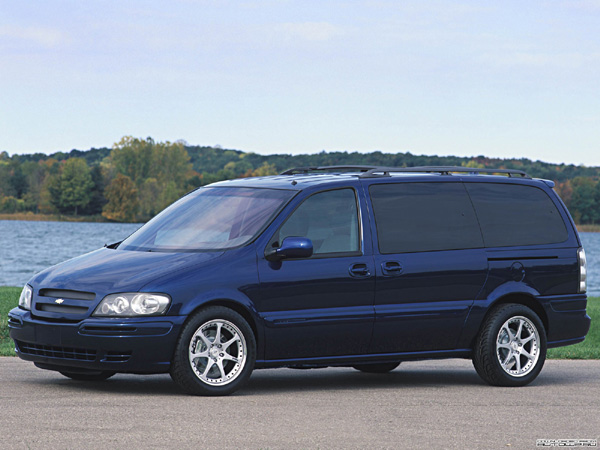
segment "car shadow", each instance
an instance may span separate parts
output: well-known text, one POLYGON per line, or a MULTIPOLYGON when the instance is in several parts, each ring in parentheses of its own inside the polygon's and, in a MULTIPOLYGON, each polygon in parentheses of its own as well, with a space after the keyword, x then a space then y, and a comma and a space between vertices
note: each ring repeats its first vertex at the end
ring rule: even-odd
MULTIPOLYGON (((350 368, 311 369, 305 370, 291 369, 257 370, 253 373, 248 383, 233 395, 238 396, 245 396, 313 391, 334 391, 374 389, 408 389, 434 387, 438 388, 458 386, 467 386, 499 389, 487 385, 472 368, 455 367, 435 370, 421 367, 410 368, 409 364, 403 365, 390 373, 378 374, 363 373, 350 368)), ((38 387, 42 385, 53 389, 59 388, 82 393, 89 392, 134 395, 166 396, 183 395, 183 393, 168 375, 140 375, 118 374, 108 380, 99 382, 79 381, 64 378, 58 374, 38 379, 22 380, 38 387)), ((543 372, 530 386, 559 385, 565 383, 574 383, 573 379, 565 380, 550 373, 545 376, 543 372)))
POLYGON ((437 386, 457 386, 480 385, 485 384, 474 371, 457 369, 432 371, 428 370, 408 369, 401 367, 391 372, 380 374, 363 373, 350 368, 324 370, 318 369, 303 370, 291 369, 280 371, 276 374, 268 375, 268 371, 256 371, 242 391, 241 395, 256 393, 275 393, 301 391, 376 389, 408 389, 416 387, 437 386))
MULTIPOLYGON (((433 371, 429 370, 408 370, 400 368, 386 374, 375 374, 363 373, 350 368, 329 368, 304 370, 292 369, 256 370, 246 385, 233 395, 251 395, 289 392, 370 389, 399 389, 428 386, 436 386, 485 385, 474 371, 458 369, 433 371)), ((183 393, 167 374, 153 375, 140 375, 118 374, 107 380, 97 382, 70 380, 57 373, 52 373, 42 379, 37 378, 23 381, 39 387, 58 388, 83 392, 88 391, 135 395, 150 395, 163 396, 180 395, 183 393)))

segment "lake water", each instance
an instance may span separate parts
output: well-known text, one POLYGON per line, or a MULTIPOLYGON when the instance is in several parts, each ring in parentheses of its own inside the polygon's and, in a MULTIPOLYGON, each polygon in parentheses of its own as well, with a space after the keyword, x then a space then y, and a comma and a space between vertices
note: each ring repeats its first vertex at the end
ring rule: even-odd
POLYGON ((0 221, 0 286, 22 286, 35 274, 44 269, 55 264, 102 247, 107 243, 117 242, 123 239, 139 228, 142 224, 124 224, 102 223, 15 221, 0 221))
MULTIPOLYGON (((139 228, 140 224, 85 223, 57 222, 0 221, 0 286, 22 286, 36 273, 50 266, 101 247, 105 244, 120 241, 139 228)), ((580 233, 588 260, 588 295, 600 296, 600 233, 580 233)))

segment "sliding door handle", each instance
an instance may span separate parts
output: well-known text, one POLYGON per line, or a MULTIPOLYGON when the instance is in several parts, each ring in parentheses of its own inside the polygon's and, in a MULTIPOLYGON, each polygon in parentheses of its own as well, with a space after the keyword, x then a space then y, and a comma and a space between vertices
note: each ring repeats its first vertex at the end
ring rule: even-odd
POLYGON ((383 274, 387 276, 397 276, 402 274, 403 269, 399 262, 393 261, 382 262, 381 266, 383 274))

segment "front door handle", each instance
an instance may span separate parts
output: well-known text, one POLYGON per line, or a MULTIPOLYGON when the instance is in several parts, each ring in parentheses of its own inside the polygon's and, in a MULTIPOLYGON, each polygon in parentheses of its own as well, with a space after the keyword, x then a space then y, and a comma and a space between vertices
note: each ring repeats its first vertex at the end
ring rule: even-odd
POLYGON ((398 276, 402 274, 403 269, 399 262, 393 261, 386 261, 388 262, 383 262, 381 265, 383 274, 389 276, 398 276))
POLYGON ((371 275, 367 265, 363 263, 355 263, 357 264, 352 264, 349 268, 349 272, 350 276, 358 278, 365 278, 370 276, 371 275))

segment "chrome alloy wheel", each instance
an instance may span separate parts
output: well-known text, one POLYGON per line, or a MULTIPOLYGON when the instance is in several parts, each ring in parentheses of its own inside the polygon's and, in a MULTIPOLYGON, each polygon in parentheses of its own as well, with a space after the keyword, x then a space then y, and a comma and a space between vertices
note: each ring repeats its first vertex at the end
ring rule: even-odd
POLYGON ((227 320, 218 319, 208 321, 198 328, 190 340, 189 351, 189 362, 196 376, 204 383, 215 386, 223 386, 235 380, 241 373, 247 358, 247 346, 243 335, 237 326, 227 320))
POLYGON ((498 360, 503 370, 508 374, 514 377, 521 377, 526 375, 534 369, 538 360, 540 352, 539 344, 540 338, 538 331, 533 323, 527 318, 523 316, 515 316, 510 318, 503 324, 498 333, 496 341, 496 351, 498 360))

